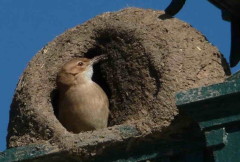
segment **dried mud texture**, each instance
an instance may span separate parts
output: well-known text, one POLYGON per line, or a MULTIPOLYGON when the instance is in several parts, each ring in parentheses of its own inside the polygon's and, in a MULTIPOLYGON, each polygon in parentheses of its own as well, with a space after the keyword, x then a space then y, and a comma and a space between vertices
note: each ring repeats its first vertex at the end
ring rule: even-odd
POLYGON ((161 11, 147 10, 135 8, 128 8, 118 12, 108 13, 104 13, 81 25, 75 27, 67 31, 55 39, 38 52, 30 62, 19 81, 11 107, 8 140, 8 147, 12 147, 21 146, 33 143, 40 143, 47 142, 71 153, 82 157, 93 156, 100 153, 106 148, 112 147, 122 142, 126 144, 128 140, 131 136, 138 137, 142 137, 157 131, 159 135, 164 134, 164 129, 168 127, 178 114, 174 97, 175 93, 179 91, 221 82, 230 74, 229 69, 224 58, 215 47, 210 44, 203 35, 188 24, 177 19, 169 17, 161 11), (91 57, 105 53, 108 57, 108 60, 94 67, 94 74, 93 78, 106 92, 110 100, 110 108, 111 112, 108 128, 91 132, 85 132, 78 134, 73 134, 67 131, 59 122, 54 113, 57 114, 57 93, 55 81, 58 70, 64 63, 74 57, 91 57))

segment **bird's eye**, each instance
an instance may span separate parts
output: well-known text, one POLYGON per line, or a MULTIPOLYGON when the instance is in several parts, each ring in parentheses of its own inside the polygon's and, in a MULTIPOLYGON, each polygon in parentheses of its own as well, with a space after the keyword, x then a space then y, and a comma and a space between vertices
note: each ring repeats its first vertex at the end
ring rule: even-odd
POLYGON ((83 62, 78 62, 78 66, 82 66, 83 64, 83 62))

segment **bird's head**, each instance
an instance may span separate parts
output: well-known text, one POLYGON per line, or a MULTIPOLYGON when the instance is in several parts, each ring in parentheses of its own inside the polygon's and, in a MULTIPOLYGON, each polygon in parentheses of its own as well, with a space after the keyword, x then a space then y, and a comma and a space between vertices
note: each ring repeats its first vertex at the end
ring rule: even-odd
POLYGON ((104 55, 99 55, 101 56, 97 56, 91 59, 85 58, 76 58, 68 62, 63 66, 61 71, 64 71, 62 72, 67 73, 73 75, 77 77, 83 77, 87 79, 91 79, 93 74, 93 65, 97 63, 102 60, 106 59, 106 56, 104 55))

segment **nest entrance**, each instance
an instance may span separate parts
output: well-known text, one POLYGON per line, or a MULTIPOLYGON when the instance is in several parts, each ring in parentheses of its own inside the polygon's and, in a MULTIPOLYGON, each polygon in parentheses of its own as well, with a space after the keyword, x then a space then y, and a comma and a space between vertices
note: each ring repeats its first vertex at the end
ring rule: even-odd
MULTIPOLYGON (((108 59, 99 63, 94 66, 93 81, 100 85, 107 95, 109 99, 110 109, 109 126, 118 125, 131 120, 136 120, 141 118, 138 113, 140 107, 146 116, 147 110, 152 108, 154 102, 152 102, 158 94, 160 90, 160 76, 152 64, 152 63, 142 44, 131 32, 117 29, 105 29, 96 32, 97 34, 95 38, 96 42, 93 47, 88 50, 83 57, 92 58, 99 55, 107 55, 108 59)), ((52 102, 55 114, 57 115, 57 90, 51 92, 53 93, 52 102)))
POLYGON ((150 56, 145 50, 140 40, 133 33, 135 32, 121 29, 116 29, 115 27, 97 31, 96 42, 95 47, 91 48, 84 56, 91 58, 95 56, 103 54, 107 55, 108 59, 103 62, 98 64, 94 67, 94 71, 93 80, 101 86, 107 94, 109 98, 110 104, 110 110, 111 112, 109 120, 109 126, 117 125, 122 124, 131 120, 137 120, 142 117, 139 113, 140 107, 145 114, 145 116, 149 109, 151 109, 153 102, 150 102, 157 96, 160 89, 160 76, 154 67, 151 61, 150 56))

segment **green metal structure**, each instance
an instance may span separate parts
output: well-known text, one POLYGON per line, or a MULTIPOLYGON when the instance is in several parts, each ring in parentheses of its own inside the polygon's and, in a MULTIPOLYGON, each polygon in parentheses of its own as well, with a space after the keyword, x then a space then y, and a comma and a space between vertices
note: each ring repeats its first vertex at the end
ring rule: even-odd
POLYGON ((184 92, 178 93, 176 96, 177 100, 177 104, 180 111, 187 114, 198 123, 202 132, 204 133, 206 141, 206 148, 211 152, 214 157, 214 161, 225 162, 240 162, 240 97, 240 71, 234 75, 226 80, 226 82, 205 87, 194 89, 184 92))

